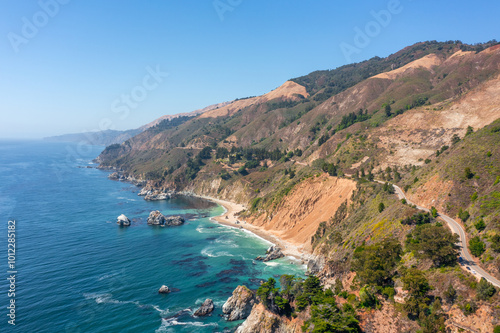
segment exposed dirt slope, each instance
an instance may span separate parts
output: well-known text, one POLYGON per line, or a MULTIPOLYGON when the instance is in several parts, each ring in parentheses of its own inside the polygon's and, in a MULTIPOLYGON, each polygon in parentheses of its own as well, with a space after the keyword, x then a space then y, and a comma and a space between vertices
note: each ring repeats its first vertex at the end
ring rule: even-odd
POLYGON ((261 104, 271 100, 280 98, 290 100, 297 100, 301 98, 296 95, 306 98, 310 95, 306 92, 306 88, 292 81, 286 81, 283 85, 272 91, 264 95, 235 101, 228 105, 205 113, 200 116, 200 118, 230 116, 244 108, 256 104, 261 104))
POLYGON ((229 102, 224 102, 211 105, 204 108, 185 113, 180 113, 172 115, 165 115, 147 124, 140 127, 141 130, 145 130, 158 124, 164 120, 168 120, 173 119, 178 117, 189 116, 196 116, 203 113, 219 108, 220 108, 232 103, 232 101, 227 101, 229 102))
POLYGON ((306 250, 311 249, 311 239, 322 221, 326 221, 331 218, 342 203, 350 198, 356 187, 356 183, 352 180, 333 177, 322 175, 323 176, 307 179, 298 185, 289 193, 275 210, 273 216, 268 216, 262 215, 250 223, 260 226, 281 238, 292 243, 303 245, 306 250))
POLYGON ((409 164, 422 165, 424 159, 431 155, 443 145, 450 145, 451 139, 454 134, 464 136, 467 127, 471 126, 475 129, 484 127, 500 117, 500 76, 488 81, 454 102, 444 102, 437 105, 423 107, 409 111, 388 121, 384 126, 374 132, 373 136, 378 137, 382 147, 393 151, 393 155, 388 156, 385 164, 380 167, 384 168, 388 165, 404 165, 409 164))
POLYGON ((391 79, 392 80, 404 75, 407 75, 407 71, 411 71, 417 68, 422 68, 430 70, 435 66, 441 65, 442 61, 436 54, 431 54, 426 56, 412 62, 404 66, 389 72, 382 73, 375 76, 373 78, 391 79))

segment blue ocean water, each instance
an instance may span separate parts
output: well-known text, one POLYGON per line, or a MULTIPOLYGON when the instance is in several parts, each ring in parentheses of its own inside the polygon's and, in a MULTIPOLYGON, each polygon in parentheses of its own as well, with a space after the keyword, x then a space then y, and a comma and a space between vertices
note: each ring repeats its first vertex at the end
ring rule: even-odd
POLYGON ((264 252, 268 243, 244 231, 219 225, 211 221, 209 217, 221 214, 224 208, 199 199, 183 197, 167 201, 148 202, 137 196, 138 188, 133 185, 109 180, 107 172, 96 169, 92 161, 104 147, 36 141, 0 141, 0 332, 221 332, 235 327, 240 322, 226 322, 221 316, 221 307, 237 285, 244 284, 252 288, 258 288, 259 280, 286 273, 302 275, 305 268, 287 257, 267 264, 251 260, 264 252), (7 324, 8 289, 7 273, 7 223, 9 219, 16 219, 16 326, 7 324), (151 210, 159 210, 166 215, 184 215, 188 220, 183 226, 167 228, 148 226, 145 221, 151 210), (194 318, 191 313, 207 298, 213 298, 217 310, 208 318, 194 318), (120 227, 114 222, 122 212, 135 222, 129 228, 120 227), (158 294, 158 288, 164 284, 175 290, 167 295, 158 294))

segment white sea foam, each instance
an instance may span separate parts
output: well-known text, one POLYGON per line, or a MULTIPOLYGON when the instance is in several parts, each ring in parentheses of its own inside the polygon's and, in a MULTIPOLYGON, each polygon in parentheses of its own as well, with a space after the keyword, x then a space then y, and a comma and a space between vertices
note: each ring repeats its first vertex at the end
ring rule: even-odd
POLYGON ((186 326, 205 327, 209 326, 213 327, 217 327, 218 325, 217 323, 213 323, 193 322, 181 322, 176 320, 176 318, 171 318, 173 319, 162 319, 162 326, 165 327, 181 325, 186 326))
POLYGON ((209 257, 220 257, 227 256, 232 257, 235 256, 226 251, 222 251, 216 252, 215 253, 214 248, 209 247, 205 247, 201 252, 202 255, 209 257))
MULTIPOLYGON (((99 277, 98 280, 100 281, 111 278, 117 276, 121 274, 121 272, 117 272, 113 273, 105 274, 99 277)), ((110 223, 112 222, 107 222, 110 223)))
POLYGON ((108 293, 103 294, 91 293, 89 294, 84 294, 84 297, 87 299, 92 299, 98 304, 117 304, 121 303, 120 301, 112 299, 112 295, 108 293))
POLYGON ((158 307, 160 306, 155 305, 151 306, 157 311, 160 313, 160 316, 166 316, 170 311, 168 309, 164 310, 160 308, 158 307))
POLYGON ((272 267, 280 265, 280 263, 276 262, 264 262, 265 265, 270 266, 274 266, 272 267))

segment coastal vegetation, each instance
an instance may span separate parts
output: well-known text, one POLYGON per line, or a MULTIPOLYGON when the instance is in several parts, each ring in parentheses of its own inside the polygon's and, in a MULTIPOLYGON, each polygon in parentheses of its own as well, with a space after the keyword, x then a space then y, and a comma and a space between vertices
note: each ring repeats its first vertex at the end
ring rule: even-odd
POLYGON ((274 220, 273 230, 293 241, 300 226, 311 235, 302 245, 324 261, 304 280, 289 275, 268 279, 255 291, 259 301, 271 314, 291 320, 300 318, 304 332, 356 332, 385 309, 401 315, 400 323, 407 331, 444 332, 456 310, 468 318, 487 308, 498 319, 499 311, 491 305, 499 300, 499 293, 486 281, 476 281, 470 273, 460 267, 457 235, 452 234, 440 215, 450 216, 463 223, 470 243, 464 244, 490 274, 500 278, 500 129, 499 113, 490 107, 497 101, 500 54, 495 42, 478 45, 466 45, 458 41, 440 43, 432 41, 413 45, 385 58, 377 58, 327 71, 319 71, 291 80, 307 91, 305 95, 291 93, 282 87, 274 90, 272 100, 262 99, 222 115, 213 113, 162 122, 122 144, 108 146, 99 158, 103 167, 113 167, 132 177, 146 181, 151 188, 200 194, 239 202, 248 208, 238 216, 261 227, 274 220), (322 192, 335 190, 317 184, 331 184, 348 189, 318 208, 322 192), (312 222, 300 218, 316 210, 328 211, 312 222), (403 189, 408 199, 398 199, 393 183, 403 189), (429 213, 420 211, 415 204, 429 208, 429 213), (463 118, 460 123, 449 120, 463 118))

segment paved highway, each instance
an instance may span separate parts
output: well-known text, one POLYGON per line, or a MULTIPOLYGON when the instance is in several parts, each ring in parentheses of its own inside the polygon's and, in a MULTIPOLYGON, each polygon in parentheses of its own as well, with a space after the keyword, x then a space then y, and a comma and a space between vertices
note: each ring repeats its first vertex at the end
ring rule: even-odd
MULTIPOLYGON (((439 217, 447 223, 452 232, 458 234, 460 238, 458 245, 460 246, 460 257, 459 262, 464 268, 477 277, 483 277, 494 285, 500 288, 500 281, 491 275, 479 266, 474 260, 468 249, 466 235, 461 225, 456 221, 452 218, 446 215, 437 213, 439 217)), ((393 184, 393 186, 397 195, 400 199, 404 199, 408 202, 406 203, 414 205, 419 209, 428 212, 431 210, 417 205, 409 201, 406 197, 404 193, 401 188, 393 184)), ((384 183, 384 182, 376 180, 380 183, 384 183)))

